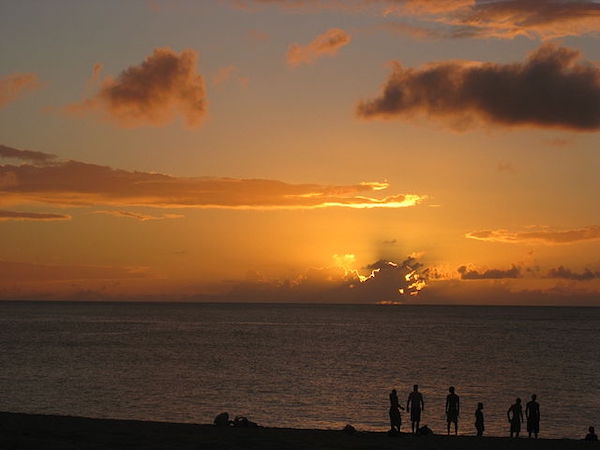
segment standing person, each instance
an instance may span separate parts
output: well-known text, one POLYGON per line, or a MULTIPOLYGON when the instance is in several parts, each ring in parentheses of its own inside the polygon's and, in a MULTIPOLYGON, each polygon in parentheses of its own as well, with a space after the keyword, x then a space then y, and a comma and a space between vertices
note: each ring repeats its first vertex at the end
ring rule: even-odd
POLYGON ((401 416, 400 409, 404 410, 399 404, 398 395, 397 397, 397 392, 394 388, 389 395, 390 405, 389 413, 391 429, 392 432, 400 432, 401 424, 401 416))
POLYGON ((414 434, 418 431, 421 417, 421 413, 424 409, 424 401, 423 396, 418 390, 418 385, 415 384, 413 387, 413 391, 409 394, 407 401, 407 406, 406 411, 410 412, 411 418, 411 429, 414 434))
POLYGON ((517 398, 515 403, 508 409, 507 414, 508 420, 510 424, 510 437, 512 438, 514 434, 518 439, 521 428, 521 424, 523 421, 523 414, 521 402, 521 398, 517 398))
POLYGON ((540 410, 539 403, 536 401, 537 397, 535 393, 531 397, 531 401, 527 403, 525 412, 527 421, 527 429, 529 438, 532 438, 532 432, 537 440, 539 432, 540 416, 540 410))
POLYGON ((479 402, 477 406, 477 409, 475 413, 475 427, 477 431, 477 436, 479 437, 483 436, 483 433, 485 429, 484 426, 484 419, 483 410, 484 406, 483 403, 479 402))
POLYGON ((449 389, 449 394, 446 399, 445 409, 447 420, 447 434, 450 435, 450 429, 451 423, 455 423, 454 424, 455 435, 457 435, 458 425, 458 420, 460 409, 460 401, 459 397, 455 392, 455 387, 451 386, 449 389))
POLYGON ((598 437, 596 433, 595 432, 595 428, 592 426, 591 425, 588 429, 588 433, 584 439, 586 441, 598 441, 598 437))

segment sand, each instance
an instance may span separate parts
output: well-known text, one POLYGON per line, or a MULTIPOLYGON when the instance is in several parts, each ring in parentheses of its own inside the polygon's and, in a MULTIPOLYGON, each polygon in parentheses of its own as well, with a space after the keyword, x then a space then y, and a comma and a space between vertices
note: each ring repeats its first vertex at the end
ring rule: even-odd
POLYGON ((143 449, 147 450, 162 449, 199 449, 319 450, 331 449, 347 450, 412 449, 432 450, 519 449, 560 450, 600 448, 600 444, 574 440, 539 439, 539 440, 465 436, 454 437, 438 436, 417 437, 408 435, 390 437, 384 432, 358 432, 350 435, 338 430, 318 430, 275 428, 219 428, 212 425, 205 425, 125 420, 97 419, 50 415, 37 415, 0 412, 0 450, 57 449, 143 449))

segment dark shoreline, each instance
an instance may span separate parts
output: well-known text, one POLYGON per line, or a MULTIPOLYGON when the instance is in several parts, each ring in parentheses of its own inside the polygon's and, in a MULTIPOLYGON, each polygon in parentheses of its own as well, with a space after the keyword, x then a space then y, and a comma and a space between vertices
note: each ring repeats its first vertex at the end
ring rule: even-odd
POLYGON ((599 444, 569 439, 513 439, 497 437, 478 438, 473 436, 448 437, 439 435, 419 437, 404 434, 397 437, 389 437, 386 432, 358 432, 350 434, 335 430, 323 430, 272 428, 219 428, 212 425, 207 425, 129 420, 101 419, 52 415, 41 415, 0 412, 0 449, 5 450, 53 449, 58 450, 93 449, 97 450, 142 449, 148 450, 165 449, 173 450, 180 449, 253 449, 328 450, 389 449, 440 450, 519 449, 560 450, 600 448, 599 444))

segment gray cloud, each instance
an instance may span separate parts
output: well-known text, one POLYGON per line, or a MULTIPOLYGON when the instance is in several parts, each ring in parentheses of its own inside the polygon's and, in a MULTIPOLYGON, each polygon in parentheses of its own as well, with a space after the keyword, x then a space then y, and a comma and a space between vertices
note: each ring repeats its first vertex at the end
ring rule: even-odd
POLYGON ((595 64, 583 61, 578 51, 549 44, 545 44, 536 50, 522 63, 505 64, 452 61, 429 64, 420 68, 405 68, 396 62, 380 96, 374 99, 360 102, 357 108, 357 115, 365 119, 397 117, 406 120, 421 117, 441 119, 455 127, 464 128, 479 122, 503 126, 523 126, 543 128, 561 128, 580 131, 591 131, 600 129, 600 68, 595 64))
POLYGON ((521 269, 518 267, 513 265, 510 269, 505 270, 501 269, 489 269, 482 272, 475 270, 469 270, 466 266, 462 266, 457 269, 457 271, 460 275, 462 280, 472 280, 495 279, 512 279, 521 277, 521 269))
POLYGON ((0 158, 9 158, 27 161, 36 162, 47 162, 56 158, 56 155, 41 152, 37 151, 25 150, 21 150, 13 148, 0 144, 0 158))
POLYGON ((545 277, 550 278, 557 278, 570 280, 583 281, 587 281, 600 278, 600 272, 596 271, 592 271, 587 268, 581 273, 574 272, 567 268, 563 266, 558 266, 560 267, 550 269, 545 277))

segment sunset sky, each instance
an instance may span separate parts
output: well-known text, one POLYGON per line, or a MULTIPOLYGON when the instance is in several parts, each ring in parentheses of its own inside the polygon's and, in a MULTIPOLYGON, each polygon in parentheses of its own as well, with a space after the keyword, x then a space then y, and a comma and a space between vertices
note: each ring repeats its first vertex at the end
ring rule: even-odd
POLYGON ((106 0, 101 2, 20 0, 0 4, 0 299, 221 301, 600 305, 600 2, 587 0, 106 0))

